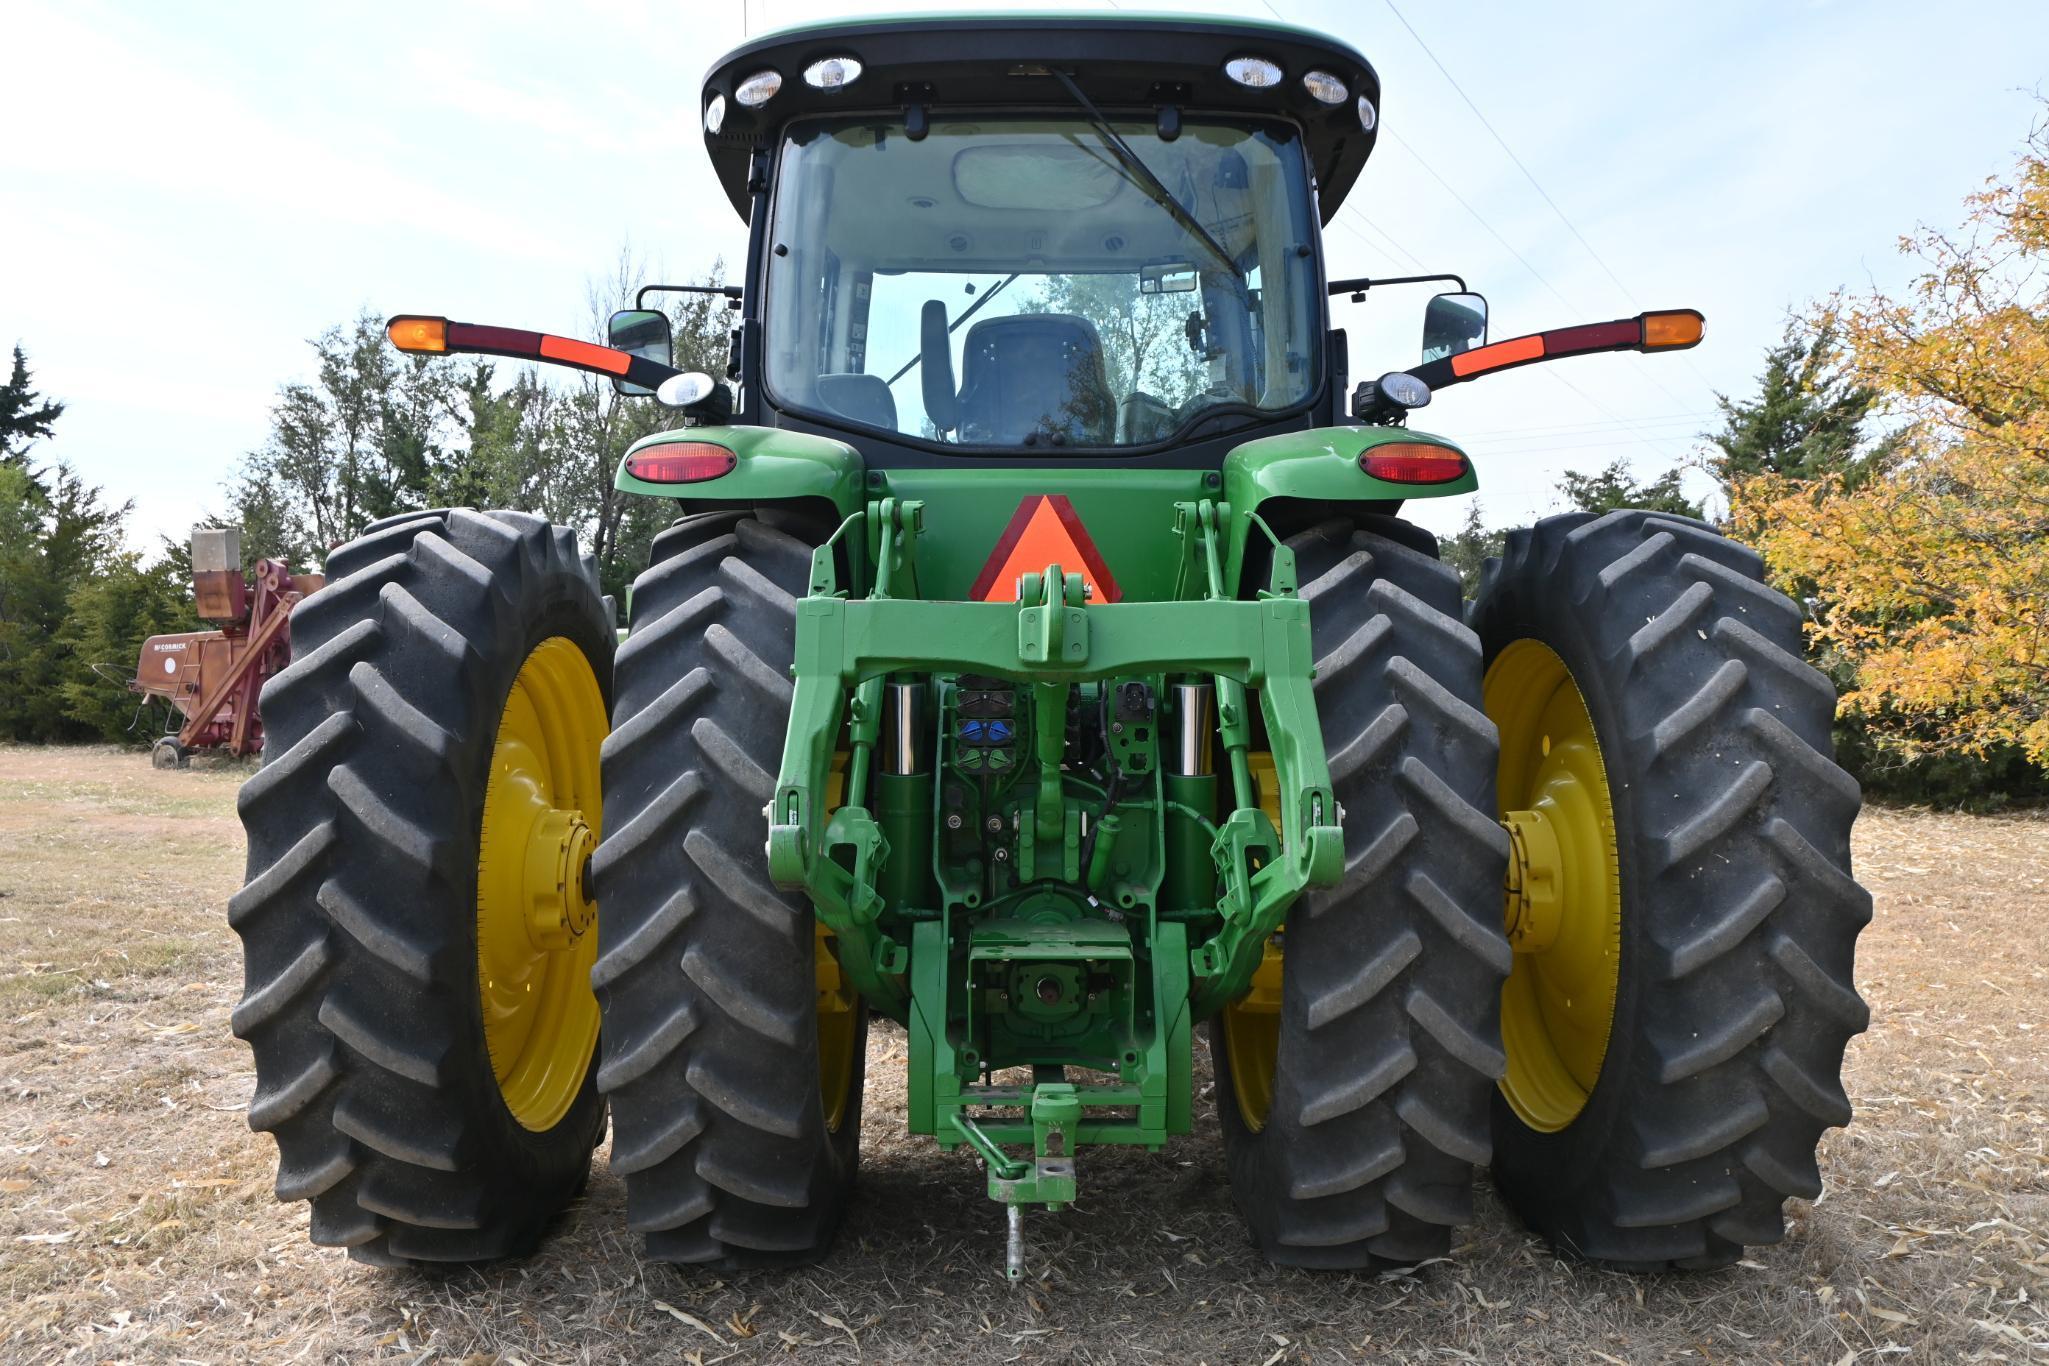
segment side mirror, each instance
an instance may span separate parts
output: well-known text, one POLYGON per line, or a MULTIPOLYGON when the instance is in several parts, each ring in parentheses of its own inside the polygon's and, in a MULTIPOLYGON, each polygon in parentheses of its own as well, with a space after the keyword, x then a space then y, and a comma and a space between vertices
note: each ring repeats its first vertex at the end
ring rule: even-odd
MULTIPOLYGON (((608 343, 612 348, 667 366, 673 365, 673 340, 670 320, 666 314, 657 311, 633 309, 615 312, 610 316, 607 326, 608 343)), ((614 376, 612 381, 616 391, 627 396, 647 396, 655 391, 614 376)))
POLYGON ((1474 293, 1443 293, 1432 297, 1425 309, 1421 360, 1426 363, 1461 353, 1485 344, 1487 337, 1488 305, 1484 296, 1474 293))

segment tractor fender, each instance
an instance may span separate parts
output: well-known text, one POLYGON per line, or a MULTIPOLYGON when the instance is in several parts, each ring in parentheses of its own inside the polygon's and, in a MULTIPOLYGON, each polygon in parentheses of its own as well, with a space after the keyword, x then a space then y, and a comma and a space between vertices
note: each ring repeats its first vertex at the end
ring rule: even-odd
POLYGON ((677 499, 694 508, 725 504, 759 504, 824 500, 832 503, 841 519, 862 508, 865 464, 857 449, 843 442, 812 434, 759 426, 736 425, 688 427, 652 434, 632 444, 619 466, 613 483, 620 491, 677 499), (686 442, 715 444, 733 452, 735 465, 726 475, 687 483, 650 482, 631 473, 630 463, 635 456, 669 444, 686 442))
POLYGON ((1431 484, 1390 482, 1365 473, 1360 458, 1374 447, 1391 443, 1421 441, 1465 452, 1447 438, 1406 428, 1348 425, 1288 432, 1247 442, 1230 450, 1223 463, 1223 491, 1232 515, 1227 544, 1226 582, 1236 582, 1252 527, 1251 518, 1268 500, 1287 499, 1332 504, 1373 505, 1362 510, 1392 512, 1405 500, 1471 493, 1478 487, 1469 456, 1466 468, 1455 480, 1431 484))

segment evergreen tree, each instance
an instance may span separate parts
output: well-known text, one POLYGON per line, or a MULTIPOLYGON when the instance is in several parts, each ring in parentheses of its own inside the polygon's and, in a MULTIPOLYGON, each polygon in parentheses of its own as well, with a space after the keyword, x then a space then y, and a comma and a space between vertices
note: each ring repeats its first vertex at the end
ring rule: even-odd
POLYGON ((62 462, 48 472, 43 486, 34 486, 23 469, 0 465, 0 734, 27 742, 79 736, 80 728, 67 724, 61 687, 72 664, 70 651, 59 637, 71 593, 100 574, 118 547, 121 525, 130 505, 107 506, 99 489, 86 483, 62 462))
POLYGON ((140 701, 122 685, 135 668, 142 641, 155 634, 205 629, 193 611, 188 554, 184 573, 170 556, 148 565, 134 551, 113 554, 99 574, 75 586, 67 597, 65 618, 56 636, 61 660, 60 694, 64 721, 78 732, 109 741, 152 739, 156 728, 136 725, 140 701))
POLYGON ((1621 509, 1639 509, 1674 514, 1699 519, 1704 518, 1704 509, 1699 502, 1686 498, 1680 487, 1681 471, 1674 467, 1645 484, 1635 483, 1627 460, 1619 459, 1592 475, 1569 470, 1562 477, 1564 493, 1575 510, 1599 514, 1621 509))
POLYGON ((1805 480, 1838 473, 1852 486, 1889 460, 1895 444, 1888 440, 1866 451, 1862 430, 1880 396, 1875 389, 1848 376, 1841 365, 1834 318, 1826 312, 1817 321, 1790 320, 1781 341, 1767 351, 1755 398, 1739 399, 1717 394, 1724 427, 1707 438, 1720 450, 1712 465, 1724 485, 1761 473, 1805 480))
POLYGON ((7 383, 0 387, 0 463, 26 469, 26 452, 36 439, 50 437, 55 420, 64 412, 65 404, 45 399, 31 388, 30 373, 22 347, 18 344, 13 348, 11 374, 7 383))

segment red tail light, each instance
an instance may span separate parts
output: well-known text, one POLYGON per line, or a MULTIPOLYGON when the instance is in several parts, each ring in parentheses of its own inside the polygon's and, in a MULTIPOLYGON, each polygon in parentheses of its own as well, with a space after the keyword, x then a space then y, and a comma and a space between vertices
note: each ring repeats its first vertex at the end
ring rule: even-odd
POLYGON ((1371 447, 1360 455, 1359 464, 1365 473, 1379 479, 1395 483, 1428 484, 1451 482, 1467 472, 1467 463, 1462 453, 1449 447, 1417 442, 1390 442, 1371 447))
POLYGON ((663 444, 630 456, 627 461, 627 473, 644 481, 656 483, 695 483, 717 478, 731 472, 737 463, 735 454, 727 448, 710 442, 677 442, 663 444))

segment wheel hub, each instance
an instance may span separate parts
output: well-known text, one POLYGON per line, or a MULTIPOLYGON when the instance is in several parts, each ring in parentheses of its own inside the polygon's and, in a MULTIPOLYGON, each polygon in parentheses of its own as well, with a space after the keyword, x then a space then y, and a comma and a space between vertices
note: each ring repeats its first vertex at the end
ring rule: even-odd
POLYGON ((529 939, 538 951, 566 950, 595 923, 596 907, 588 892, 587 868, 597 841, 580 810, 565 810, 549 807, 540 814, 527 841, 524 884, 529 939))
POLYGON ((1504 926, 1513 951, 1520 953, 1540 953, 1550 948, 1557 938, 1561 922, 1562 902, 1560 887, 1562 860, 1557 832, 1542 810, 1520 810, 1505 812, 1501 819, 1511 838, 1511 847, 1505 891, 1504 926))

